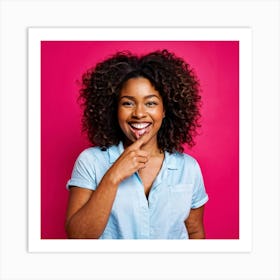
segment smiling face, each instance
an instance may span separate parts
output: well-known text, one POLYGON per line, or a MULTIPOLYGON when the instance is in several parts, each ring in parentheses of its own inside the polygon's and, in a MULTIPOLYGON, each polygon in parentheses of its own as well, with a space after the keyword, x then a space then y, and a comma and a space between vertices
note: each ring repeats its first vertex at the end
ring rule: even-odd
POLYGON ((157 146, 157 134, 161 126, 164 115, 164 110, 162 98, 157 90, 153 86, 148 79, 141 77, 132 78, 125 82, 121 90, 118 102, 118 122, 129 143, 136 141, 142 134, 149 134, 150 137, 147 143, 157 146))

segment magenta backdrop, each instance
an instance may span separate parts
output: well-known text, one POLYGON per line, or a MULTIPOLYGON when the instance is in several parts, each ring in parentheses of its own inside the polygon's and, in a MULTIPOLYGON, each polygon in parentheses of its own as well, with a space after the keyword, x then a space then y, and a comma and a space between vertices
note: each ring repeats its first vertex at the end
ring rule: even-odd
POLYGON ((184 58, 195 70, 201 82, 203 106, 202 111, 202 126, 200 130, 200 135, 196 137, 196 146, 190 150, 185 146, 185 151, 195 157, 200 164, 203 174, 206 188, 209 195, 209 200, 205 207, 205 223, 206 235, 208 239, 239 239, 239 233, 239 41, 162 41, 158 42, 90 41, 42 41, 41 46, 41 189, 41 239, 66 239, 64 225, 68 194, 65 185, 70 176, 76 158, 81 151, 89 145, 85 135, 81 133, 81 110, 77 102, 79 86, 77 82, 81 79, 82 73, 97 62, 120 50, 129 50, 137 54, 141 54, 156 50, 165 48, 184 58))

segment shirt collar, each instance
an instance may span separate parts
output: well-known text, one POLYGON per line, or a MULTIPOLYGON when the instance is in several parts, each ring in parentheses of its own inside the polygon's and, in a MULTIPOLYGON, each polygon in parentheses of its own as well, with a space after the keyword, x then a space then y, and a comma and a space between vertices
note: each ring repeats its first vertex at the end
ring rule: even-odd
POLYGON ((123 144, 120 140, 120 143, 118 145, 114 145, 108 148, 109 161, 110 163, 114 163, 117 159, 123 152, 124 150, 123 144))
POLYGON ((168 152, 165 152, 165 157, 166 167, 170 170, 177 170, 178 168, 178 161, 176 161, 176 157, 178 156, 177 152, 176 152, 172 154, 168 152))

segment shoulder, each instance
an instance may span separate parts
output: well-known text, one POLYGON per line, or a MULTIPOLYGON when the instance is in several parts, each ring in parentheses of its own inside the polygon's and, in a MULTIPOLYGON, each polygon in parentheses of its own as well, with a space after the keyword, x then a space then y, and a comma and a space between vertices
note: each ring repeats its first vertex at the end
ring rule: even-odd
POLYGON ((170 179, 169 179, 172 184, 190 184, 194 186, 199 186, 202 181, 202 173, 199 165, 196 159, 192 156, 188 154, 176 152, 177 153, 168 154, 167 159, 167 164, 166 166, 170 173, 170 179))
POLYGON ((96 146, 98 147, 90 147, 83 150, 79 155, 77 159, 77 161, 84 162, 97 162, 101 160, 102 159, 106 158, 107 152, 107 150, 103 151, 100 147, 96 146))
POLYGON ((85 149, 80 153, 79 157, 94 157, 102 155, 103 152, 102 149, 98 146, 94 147, 90 147, 85 149))
POLYGON ((89 162, 93 163, 94 162, 98 164, 106 165, 114 162, 120 155, 123 151, 123 145, 124 144, 120 143, 117 145, 113 145, 105 149, 100 148, 102 147, 97 146, 88 148, 82 151, 78 157, 78 160, 81 161, 89 162))
POLYGON ((168 169, 175 170, 181 174, 186 174, 191 177, 196 178, 194 177, 200 176, 201 172, 201 170, 200 166, 198 162, 193 156, 189 155, 190 154, 175 152, 177 153, 170 154, 168 160, 167 165, 168 169))
POLYGON ((172 165, 176 165, 178 167, 182 166, 186 166, 187 165, 188 167, 193 166, 197 166, 198 164, 197 160, 193 157, 190 155, 185 153, 175 152, 176 153, 169 154, 169 160, 172 165))

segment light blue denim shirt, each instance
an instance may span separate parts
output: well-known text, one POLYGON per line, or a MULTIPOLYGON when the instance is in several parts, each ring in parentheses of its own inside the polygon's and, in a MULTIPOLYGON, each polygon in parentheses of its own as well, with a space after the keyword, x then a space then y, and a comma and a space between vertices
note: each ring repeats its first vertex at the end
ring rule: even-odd
MULTIPOLYGON (((188 234, 184 222, 189 215, 190 209, 200 207, 208 201, 208 196, 205 189, 200 168, 196 160, 187 154, 177 153, 171 154, 165 151, 165 156, 162 167, 151 188, 148 199, 145 194, 141 179, 137 173, 126 179, 119 185, 107 225, 100 239, 188 239, 188 234)), ((71 179, 67 182, 67 187, 74 186, 95 190, 105 173, 121 154, 124 150, 122 142, 118 146, 113 146, 104 151, 97 147, 88 148, 81 153, 77 159, 73 170, 71 179)))

